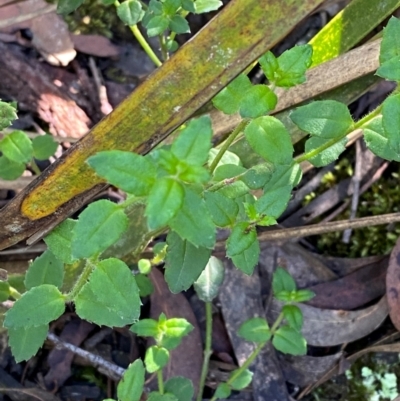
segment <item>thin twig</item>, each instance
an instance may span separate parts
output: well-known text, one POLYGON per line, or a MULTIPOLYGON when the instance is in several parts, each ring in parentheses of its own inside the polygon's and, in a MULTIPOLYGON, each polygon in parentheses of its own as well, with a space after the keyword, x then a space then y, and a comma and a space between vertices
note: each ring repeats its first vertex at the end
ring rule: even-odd
POLYGON ((55 5, 49 5, 33 12, 19 15, 0 21, 0 29, 2 29, 11 26, 15 24, 35 18, 42 15, 56 11, 57 6, 55 5))
POLYGON ((112 105, 109 102, 105 85, 103 84, 103 80, 101 74, 96 65, 95 61, 93 57, 89 57, 89 65, 95 84, 97 91, 101 111, 103 115, 108 115, 113 109, 112 105))
POLYGON ((114 380, 118 380, 122 377, 126 370, 110 362, 99 356, 84 350, 72 344, 63 341, 58 337, 52 333, 48 333, 47 338, 57 346, 67 349, 76 355, 78 355, 83 358, 87 361, 93 366, 101 368, 102 373, 114 380))

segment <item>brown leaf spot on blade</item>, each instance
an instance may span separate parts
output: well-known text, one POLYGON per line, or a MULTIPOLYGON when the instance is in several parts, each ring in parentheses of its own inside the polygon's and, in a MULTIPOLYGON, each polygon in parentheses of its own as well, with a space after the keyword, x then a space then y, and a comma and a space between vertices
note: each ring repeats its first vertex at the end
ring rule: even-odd
POLYGON ((399 297, 400 287, 400 238, 396 244, 391 253, 386 278, 386 294, 389 310, 389 314, 392 322, 397 329, 400 330, 400 301, 399 297))

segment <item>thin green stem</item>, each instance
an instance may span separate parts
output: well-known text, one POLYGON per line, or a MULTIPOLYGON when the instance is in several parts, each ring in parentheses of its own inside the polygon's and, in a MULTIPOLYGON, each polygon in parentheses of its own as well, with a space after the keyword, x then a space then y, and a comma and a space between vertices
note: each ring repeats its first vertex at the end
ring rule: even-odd
POLYGON ((274 323, 271 328, 271 334, 274 335, 276 331, 279 327, 284 318, 284 316, 283 312, 281 312, 278 317, 274 323))
POLYGON ((206 332, 204 354, 203 362, 199 386, 199 390, 196 401, 201 401, 209 366, 209 360, 212 353, 211 344, 212 346, 212 302, 205 302, 206 324, 206 332))
MULTIPOLYGON (((226 383, 229 385, 235 381, 251 364, 258 355, 262 349, 267 343, 268 342, 263 342, 258 344, 254 351, 252 352, 248 358, 240 368, 236 370, 234 374, 230 377, 226 383)), ((218 399, 214 396, 213 396, 210 401, 215 401, 218 399)))
POLYGON ((87 259, 85 265, 81 274, 73 286, 71 290, 66 296, 66 302, 70 302, 74 300, 74 299, 78 294, 82 288, 87 282, 90 275, 94 269, 95 267, 94 259, 87 259))
POLYGON ((21 294, 18 290, 13 287, 10 286, 9 288, 9 292, 10 296, 16 300, 20 299, 22 295, 21 294))
POLYGON ((334 145, 356 129, 359 129, 376 117, 380 114, 382 109, 382 104, 374 110, 362 118, 358 121, 347 131, 342 135, 330 140, 323 145, 299 156, 294 159, 294 163, 300 163, 304 161, 309 160, 318 155, 330 147, 334 145))
POLYGON ((169 55, 166 44, 166 39, 164 35, 162 33, 159 37, 160 44, 163 61, 166 61, 169 57, 169 55))
POLYGON ((33 171, 36 175, 40 175, 41 173, 41 172, 39 168, 34 159, 33 157, 30 162, 30 166, 33 171))
POLYGON ((213 173, 224 154, 228 149, 231 145, 235 139, 245 128, 249 122, 249 120, 244 118, 232 132, 223 144, 219 150, 219 151, 210 166, 210 173, 213 173))
MULTIPOLYGON (((143 49, 156 66, 159 67, 163 64, 162 63, 152 49, 140 31, 136 24, 134 25, 130 25, 129 27, 135 37, 143 49)), ((120 5, 120 2, 117 0, 114 1, 114 5, 117 9, 120 5)))
POLYGON ((164 383, 162 369, 159 369, 157 372, 157 377, 159 393, 162 394, 164 394, 164 383))

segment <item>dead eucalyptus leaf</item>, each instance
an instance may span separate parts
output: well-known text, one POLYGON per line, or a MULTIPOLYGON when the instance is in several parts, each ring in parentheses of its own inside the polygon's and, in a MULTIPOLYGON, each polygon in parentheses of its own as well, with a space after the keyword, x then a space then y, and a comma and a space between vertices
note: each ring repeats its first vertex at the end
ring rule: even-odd
POLYGON ((308 288, 316 294, 314 298, 306 303, 309 305, 326 309, 337 309, 352 310, 362 306, 382 296, 385 292, 386 285, 385 280, 388 262, 389 257, 384 257, 378 262, 368 264, 352 273, 346 276, 333 281, 322 283, 308 288))
POLYGON ((396 244, 392 251, 390 256, 386 279, 386 293, 389 310, 390 319, 398 331, 400 328, 400 238, 396 244))
POLYGON ((304 356, 293 356, 280 354, 279 358, 285 378, 290 383, 303 387, 312 383, 318 380, 328 371, 337 364, 337 363, 344 353, 340 352, 335 354, 321 357, 315 357, 306 355, 304 356))
MULTIPOLYGON (((361 310, 353 311, 335 310, 321 309, 302 304, 298 304, 303 313, 304 321, 302 332, 309 345, 318 346, 333 346, 354 341, 367 335, 377 328, 381 324, 388 314, 388 309, 386 297, 383 297, 378 303, 374 305, 361 310)), ((282 307, 282 303, 275 300, 272 302, 271 311, 272 319, 276 319, 282 307)))

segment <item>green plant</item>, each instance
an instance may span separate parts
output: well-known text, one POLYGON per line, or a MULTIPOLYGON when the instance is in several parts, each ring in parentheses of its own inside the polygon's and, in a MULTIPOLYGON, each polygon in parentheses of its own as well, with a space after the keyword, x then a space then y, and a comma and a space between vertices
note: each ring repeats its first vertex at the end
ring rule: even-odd
MULTIPOLYGON (((216 10, 222 6, 221 0, 150 0, 148 5, 142 1, 138 0, 126 0, 122 2, 115 0, 100 0, 103 5, 108 6, 114 5, 118 16, 124 24, 128 26, 142 47, 156 66, 160 66, 162 63, 141 33, 137 25, 138 23, 142 23, 149 37, 158 36, 163 60, 165 60, 169 57, 169 53, 178 50, 178 44, 175 40, 176 34, 190 33, 190 28, 186 18, 189 13, 199 14, 216 10)), ((62 14, 67 14, 75 10, 83 4, 85 0, 59 0, 57 4, 57 11, 62 14)))
MULTIPOLYGON (((288 88, 303 82, 312 57, 311 45, 293 47, 277 58, 270 52, 258 60, 270 84, 253 85, 245 74, 240 75, 213 99, 214 106, 227 114, 239 113, 243 119, 219 148, 211 149, 212 130, 210 118, 205 116, 194 119, 181 129, 172 145, 161 147, 144 156, 117 150, 101 152, 89 158, 87 162, 100 177, 129 194, 120 205, 104 200, 92 203, 80 215, 78 220, 68 219, 56 228, 45 240, 49 249, 29 267, 25 280, 26 291, 22 296, 5 292, 17 299, 12 309, 7 312, 4 325, 9 330, 10 344, 17 360, 27 359, 36 352, 45 339, 49 323, 63 313, 66 302, 74 302, 78 316, 100 325, 115 326, 132 325, 131 329, 140 335, 152 336, 157 344, 150 348, 145 358, 146 370, 158 374, 159 392, 150 394, 150 399, 189 400, 190 386, 185 378, 175 378, 164 384, 161 371, 168 360, 169 350, 178 345, 182 336, 190 332, 190 325, 182 320, 161 315, 158 321, 149 319, 139 321, 141 289, 129 266, 120 259, 128 253, 138 264, 143 278, 152 266, 165 258, 165 277, 171 292, 180 292, 195 284, 200 297, 206 302, 207 334, 202 382, 210 353, 210 303, 217 293, 223 269, 210 255, 216 243, 216 228, 227 228, 231 230, 226 245, 226 254, 244 274, 251 274, 258 261, 260 251, 256 227, 273 225, 286 208, 293 188, 301 178, 300 162, 307 160, 316 166, 323 166, 338 158, 345 147, 347 134, 362 127, 367 145, 376 154, 389 160, 400 160, 400 137, 398 133, 400 114, 400 94, 396 91, 376 110, 355 123, 346 106, 334 100, 317 101, 295 109, 290 117, 295 125, 310 136, 305 145, 305 153, 295 157, 288 129, 276 118, 268 115, 277 104, 276 87, 288 88), (241 136, 257 155, 259 162, 249 168, 244 168, 238 156, 228 150, 232 143, 241 136), (140 261, 141 252, 153 238, 167 232, 166 245, 158 246, 152 262, 140 261), (71 288, 63 288, 64 266, 82 265, 81 274, 71 288), (176 393, 178 386, 187 389, 184 395, 176 393), (263 191, 255 198, 254 190, 263 191)), ((284 303, 280 315, 270 328, 266 320, 261 318, 250 319, 241 326, 239 334, 247 340, 258 342, 257 348, 241 368, 234 372, 228 381, 219 387, 213 399, 226 397, 231 390, 245 387, 252 379, 247 368, 266 342, 271 340, 277 350, 298 355, 306 353, 306 343, 300 332, 303 322, 301 311, 296 303, 307 301, 312 295, 309 291, 298 290, 292 278, 282 269, 278 269, 273 278, 274 296, 284 303)), ((399 35, 400 21, 392 17, 384 33, 380 56, 381 66, 376 74, 400 82, 399 63, 400 44, 394 39, 399 35)), ((142 361, 134 361, 118 388, 118 398, 123 401, 140 399, 145 371, 142 361)))
POLYGON ((40 171, 36 164, 35 160, 46 160, 53 155, 57 148, 57 144, 51 135, 38 136, 31 140, 25 132, 19 130, 15 130, 9 133, 2 134, 1 131, 10 126, 13 120, 17 119, 16 108, 14 105, 0 101, 0 150, 2 154, 0 157, 0 178, 7 180, 14 180, 22 175, 28 163, 35 174, 40 174, 40 171))

